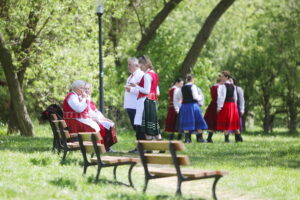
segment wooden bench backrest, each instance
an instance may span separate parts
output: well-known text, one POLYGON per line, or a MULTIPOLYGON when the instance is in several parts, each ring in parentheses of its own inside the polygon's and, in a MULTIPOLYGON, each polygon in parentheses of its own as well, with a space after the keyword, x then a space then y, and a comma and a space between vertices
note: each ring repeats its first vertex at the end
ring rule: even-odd
POLYGON ((143 153, 146 150, 170 151, 171 145, 175 152, 174 152, 176 156, 178 165, 189 165, 189 160, 188 156, 184 155, 176 155, 176 151, 181 151, 185 150, 185 147, 183 143, 179 141, 138 141, 139 148, 143 151, 142 152, 142 157, 144 157, 144 161, 148 164, 156 164, 169 165, 173 165, 174 163, 173 159, 171 154, 156 154, 150 153, 152 154, 143 153))
MULTIPOLYGON (((86 153, 96 153, 94 148, 93 139, 93 135, 94 137, 95 142, 101 140, 99 139, 103 139, 102 138, 100 134, 95 132, 80 132, 82 133, 78 133, 78 138, 79 136, 81 141, 82 139, 84 149, 86 153)), ((105 147, 103 144, 99 144, 97 143, 96 145, 100 153, 102 153, 106 152, 105 147)))
POLYGON ((52 120, 52 121, 55 125, 57 129, 58 134, 60 139, 62 138, 62 133, 63 135, 64 134, 66 139, 69 139, 70 138, 70 134, 68 130, 67 129, 67 125, 65 121, 66 120, 52 120), (62 132, 60 129, 60 127, 61 125, 63 129, 63 133, 62 132))
POLYGON ((54 120, 58 120, 58 118, 56 114, 51 114, 51 119, 54 120))

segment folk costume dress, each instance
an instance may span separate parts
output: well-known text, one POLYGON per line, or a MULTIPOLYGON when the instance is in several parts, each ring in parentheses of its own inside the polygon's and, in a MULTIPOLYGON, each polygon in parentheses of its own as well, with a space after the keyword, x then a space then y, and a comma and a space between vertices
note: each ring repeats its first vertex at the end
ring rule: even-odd
POLYGON ((236 102, 237 102, 237 95, 236 90, 234 86, 230 81, 226 81, 225 84, 219 85, 218 90, 217 109, 220 110, 217 116, 217 123, 216 130, 223 131, 232 131, 240 129, 240 125, 239 116, 238 110, 236 102))
POLYGON ((70 134, 74 133, 83 132, 96 132, 100 133, 100 128, 98 124, 93 120, 89 114, 89 100, 80 96, 78 96, 76 92, 71 92, 65 97, 63 105, 63 116, 65 121, 67 125, 70 129, 70 134))
POLYGON ((178 125, 177 120, 180 120, 178 119, 178 115, 177 113, 174 106, 174 98, 176 94, 180 89, 179 87, 173 86, 174 87, 170 88, 168 93, 169 95, 169 99, 170 99, 168 111, 165 123, 165 131, 168 132, 177 132, 178 130, 178 125))
POLYGON ((94 102, 92 101, 90 101, 89 108, 89 114, 93 120, 97 122, 101 129, 100 133, 104 141, 104 144, 106 148, 107 149, 117 142, 117 138, 116 133, 114 127, 114 123, 110 121, 104 120, 103 121, 104 116, 103 115, 96 107, 94 102))
POLYGON ((208 126, 208 129, 214 131, 216 130, 217 118, 217 102, 218 94, 217 96, 218 88, 219 84, 215 84, 210 88, 211 100, 211 101, 208 107, 207 108, 206 112, 204 116, 204 118, 208 126))
POLYGON ((141 126, 141 132, 151 136, 156 136, 160 134, 160 128, 158 123, 157 112, 157 103, 159 90, 158 88, 159 78, 157 74, 152 70, 147 70, 144 75, 140 82, 136 87, 139 91, 139 93, 137 99, 137 107, 136 114, 134 120, 134 124, 138 126, 141 126))
POLYGON ((183 131, 191 131, 202 130, 207 129, 207 125, 202 115, 202 112, 198 102, 202 102, 203 96, 199 95, 197 87, 193 84, 192 83, 188 83, 182 87, 180 91, 176 94, 175 101, 176 102, 175 106, 178 107, 178 103, 181 98, 182 98, 182 103, 180 107, 179 113, 180 117, 179 116, 180 122, 180 130, 183 131))
POLYGON ((243 89, 241 87, 237 86, 236 85, 237 99, 237 105, 239 114, 240 124, 240 132, 243 132, 244 128, 243 130, 243 124, 242 113, 244 113, 245 106, 244 93, 243 89))

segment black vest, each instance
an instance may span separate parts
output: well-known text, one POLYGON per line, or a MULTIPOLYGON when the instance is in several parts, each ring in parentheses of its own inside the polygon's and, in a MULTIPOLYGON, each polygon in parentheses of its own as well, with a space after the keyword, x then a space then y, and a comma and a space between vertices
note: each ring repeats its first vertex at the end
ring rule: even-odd
POLYGON ((192 103, 197 102, 197 101, 193 99, 192 91, 191 89, 192 85, 184 85, 181 90, 182 91, 182 95, 183 97, 182 103, 192 103))
POLYGON ((227 92, 226 90, 226 95, 225 102, 234 102, 234 97, 233 99, 234 93, 235 88, 233 84, 231 84, 225 83, 225 85, 227 92))

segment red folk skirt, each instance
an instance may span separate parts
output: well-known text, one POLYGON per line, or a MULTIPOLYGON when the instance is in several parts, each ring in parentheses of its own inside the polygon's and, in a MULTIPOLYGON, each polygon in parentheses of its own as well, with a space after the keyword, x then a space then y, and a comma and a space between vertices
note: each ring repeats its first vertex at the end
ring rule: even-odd
POLYGON ((212 131, 216 130, 217 120, 217 103, 215 102, 211 102, 208 107, 205 114, 204 118, 208 126, 208 130, 212 130, 212 131))
POLYGON ((218 114, 217 117, 217 121, 216 130, 225 131, 230 131, 239 130, 240 128, 240 124, 238 111, 237 106, 235 102, 224 102, 223 108, 221 110, 218 114))
POLYGON ((168 132, 175 132, 179 131, 177 129, 177 115, 178 115, 176 111, 175 110, 174 106, 170 106, 167 114, 167 117, 165 121, 165 131, 168 132))

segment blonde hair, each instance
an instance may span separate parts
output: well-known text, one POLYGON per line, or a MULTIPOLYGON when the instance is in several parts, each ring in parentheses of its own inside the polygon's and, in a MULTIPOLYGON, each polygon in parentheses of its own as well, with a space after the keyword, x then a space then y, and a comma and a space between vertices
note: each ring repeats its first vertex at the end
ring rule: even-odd
POLYGON ((148 57, 143 55, 144 56, 139 57, 139 63, 140 65, 144 65, 147 69, 150 68, 150 69, 154 69, 154 68, 151 61, 148 57))

